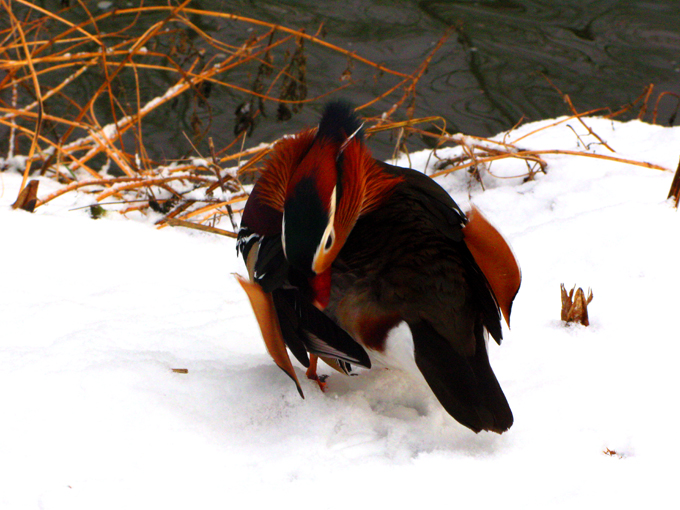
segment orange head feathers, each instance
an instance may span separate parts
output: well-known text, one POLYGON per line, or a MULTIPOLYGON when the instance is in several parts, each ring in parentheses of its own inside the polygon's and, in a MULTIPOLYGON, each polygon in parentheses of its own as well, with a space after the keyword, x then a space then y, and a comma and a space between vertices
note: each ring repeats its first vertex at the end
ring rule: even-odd
MULTIPOLYGON (((323 274, 328 269, 340 251, 360 214, 376 206, 398 179, 383 173, 363 141, 362 124, 346 102, 334 102, 327 105, 318 128, 304 131, 293 137, 285 138, 275 145, 273 154, 267 162, 253 194, 257 201, 278 212, 281 216, 271 214, 271 222, 282 222, 272 228, 280 228, 282 244, 287 261, 295 268, 310 276, 323 274)), ((243 219, 248 220, 248 209, 243 219)))

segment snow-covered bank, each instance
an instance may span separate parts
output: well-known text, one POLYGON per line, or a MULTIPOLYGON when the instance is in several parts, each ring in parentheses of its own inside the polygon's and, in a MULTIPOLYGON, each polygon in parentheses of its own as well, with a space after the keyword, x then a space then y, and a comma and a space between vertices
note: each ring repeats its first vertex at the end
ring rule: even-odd
MULTIPOLYGON (((548 173, 529 182, 483 176, 486 191, 473 184, 472 199, 509 239, 522 266, 523 284, 513 309, 512 326, 502 346, 490 345, 492 364, 515 414, 515 425, 506 435, 474 434, 451 419, 427 390, 395 371, 373 370, 351 379, 332 373, 325 395, 302 377, 306 400, 267 356, 247 300, 230 273, 242 270, 231 239, 180 229, 155 230, 150 222, 128 221, 115 215, 96 221, 75 207, 89 203, 87 197, 69 193, 32 213, 11 210, 21 179, 17 173, 0 173, 1 288, 0 293, 0 508, 218 508, 265 503, 285 508, 309 504, 326 508, 363 507, 368 503, 490 507, 501 504, 522 508, 667 507, 677 498, 674 457, 679 442, 672 428, 678 417, 676 365, 680 352, 677 324, 680 215, 665 201, 673 173, 583 157, 546 154, 548 173), (559 283, 593 288, 589 328, 561 324, 559 283)), ((620 156, 675 168, 680 154, 680 129, 588 118, 587 122, 620 156)), ((578 149, 578 144, 598 142, 576 121, 568 122, 582 140, 565 123, 539 132, 520 143, 530 149, 578 149)), ((461 171, 438 179, 463 206, 468 200, 468 176, 461 171)), ((525 163, 506 159, 490 167, 495 175, 517 175, 525 163)), ((410 155, 415 167, 422 169, 430 154, 410 155)), ((509 135, 514 140, 543 124, 531 124, 509 135)), ((55 185, 45 179, 38 193, 45 194, 55 185)), ((602 154, 612 154, 599 144, 590 146, 602 154)))

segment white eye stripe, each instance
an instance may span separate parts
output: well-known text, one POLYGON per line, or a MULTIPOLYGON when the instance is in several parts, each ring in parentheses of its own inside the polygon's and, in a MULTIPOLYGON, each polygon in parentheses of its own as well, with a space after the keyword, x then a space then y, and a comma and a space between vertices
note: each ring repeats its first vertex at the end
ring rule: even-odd
POLYGON ((333 190, 331 195, 330 204, 329 220, 329 224, 333 223, 336 210, 337 193, 337 185, 333 190))
POLYGON ((362 123, 345 141, 341 146, 339 151, 338 158, 346 148, 354 137, 360 132, 363 127, 364 124, 362 123))
POLYGON ((332 247, 334 240, 334 228, 327 237, 326 242, 324 246, 324 250, 327 251, 332 247))
MULTIPOLYGON (((320 248, 323 247, 323 250, 326 251, 326 245, 329 238, 334 237, 334 220, 336 209, 336 205, 337 195, 336 193, 337 187, 334 187, 331 196, 329 210, 329 217, 328 224, 321 239, 320 248)), ((332 246, 332 240, 331 242, 331 248, 332 246)))
POLYGON ((335 186, 331 195, 329 207, 328 223, 315 253, 313 260, 313 267, 317 265, 317 262, 320 256, 329 252, 332 248, 335 241, 334 221, 335 217, 337 201, 337 189, 335 186), (328 245, 330 241, 330 247, 328 245))

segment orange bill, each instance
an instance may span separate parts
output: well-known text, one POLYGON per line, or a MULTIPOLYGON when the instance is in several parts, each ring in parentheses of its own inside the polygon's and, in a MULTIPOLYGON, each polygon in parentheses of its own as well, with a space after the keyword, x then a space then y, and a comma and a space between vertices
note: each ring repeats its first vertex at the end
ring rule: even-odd
POLYGON ((521 284, 521 272, 519 266, 511 249, 503 237, 488 221, 474 205, 468 215, 469 221, 463 230, 466 245, 489 283, 508 326, 510 325, 510 316, 512 304, 521 284))
POLYGON ((304 398, 303 393, 287 351, 280 328, 276 312, 271 294, 264 292, 260 286, 245 279, 238 275, 235 275, 238 281, 247 294, 259 325, 267 350, 275 362, 295 383, 301 397, 304 398))

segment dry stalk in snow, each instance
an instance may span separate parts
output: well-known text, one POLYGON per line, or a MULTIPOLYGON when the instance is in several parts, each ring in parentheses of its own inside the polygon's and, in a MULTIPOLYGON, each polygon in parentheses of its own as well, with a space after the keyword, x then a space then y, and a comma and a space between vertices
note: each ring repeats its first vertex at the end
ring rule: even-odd
MULTIPOLYGON (((96 204, 124 213, 156 211, 165 215, 157 224, 164 227, 168 219, 213 224, 222 216, 232 217, 248 195, 241 182, 241 177, 257 169, 257 163, 269 152, 271 145, 243 148, 249 122, 262 113, 264 102, 295 110, 356 85, 353 77, 361 66, 363 71, 374 72, 393 80, 380 98, 392 96, 393 104, 412 108, 416 85, 442 41, 412 74, 395 71, 324 40, 320 35, 234 14, 190 8, 188 0, 172 6, 144 6, 92 14, 81 1, 75 7, 86 10, 87 17, 76 25, 65 15, 74 5, 54 13, 28 0, 0 0, 0 14, 10 20, 10 28, 0 32, 0 68, 5 72, 0 87, 10 93, 10 101, 4 103, 0 94, 0 124, 9 129, 8 157, 0 159, 0 169, 12 168, 23 174, 22 194, 29 176, 37 172, 60 183, 62 188, 31 200, 36 208, 72 191, 91 193, 96 204), (183 95, 205 102, 212 87, 223 87, 247 97, 253 107, 242 118, 245 128, 226 146, 216 151, 212 143, 209 158, 194 151, 194 156, 174 161, 156 161, 148 156, 147 146, 149 118, 162 125, 163 110, 183 95), (307 89, 306 53, 311 46, 328 57, 348 61, 348 67, 337 87, 312 97, 307 89), (244 36, 240 44, 227 43, 204 32, 195 22, 198 17, 206 21, 218 19, 242 25, 244 36), (143 100, 141 82, 153 75, 174 79, 159 96, 143 100), (99 29, 113 17, 131 20, 125 28, 108 34, 99 29), (240 66, 246 76, 254 64, 258 70, 254 83, 239 83, 231 78, 240 66), (45 85, 47 77, 64 76, 58 84, 45 85), (142 27, 141 19, 152 19, 150 27, 142 27), (110 120, 99 121, 103 108, 110 120), (120 88, 125 77, 128 89, 120 88), (100 81, 88 86, 99 75, 100 81)), ((189 144, 205 135, 204 123, 197 117, 189 144)), ((392 108, 381 117, 384 123, 397 108, 392 108)))
POLYGON ((674 176, 669 192, 667 199, 673 199, 676 210, 680 201, 680 161, 674 175, 674 176))
MULTIPOLYGON (((467 169, 482 185, 486 174, 495 179, 492 162, 510 158, 524 161, 527 170, 515 176, 530 179, 549 168, 544 155, 553 154, 598 158, 668 171, 658 165, 588 151, 526 150, 519 143, 539 130, 509 142, 448 133, 442 117, 413 118, 417 83, 451 32, 445 34, 412 74, 395 71, 325 41, 319 33, 314 34, 229 13, 189 8, 186 0, 177 5, 136 7, 88 14, 78 25, 66 19, 69 8, 54 13, 27 0, 0 0, 0 15, 6 14, 11 26, 0 33, 0 122, 9 133, 7 158, 0 158, 0 170, 11 168, 24 174, 17 207, 37 208, 65 194, 76 191, 92 194, 93 210, 162 214, 157 226, 198 224, 217 233, 229 231, 215 227, 222 217, 229 216, 232 230, 250 189, 242 183, 249 182, 275 141, 252 148, 244 147, 249 128, 268 103, 295 110, 311 102, 322 102, 340 91, 359 85, 353 80, 360 68, 389 78, 384 91, 364 105, 358 105, 359 111, 379 101, 390 100, 390 106, 380 115, 365 118, 367 136, 389 129, 398 133, 396 150, 407 151, 410 135, 433 137, 437 145, 431 156, 438 159, 437 149, 448 144, 463 148, 457 157, 440 159, 432 177, 467 169), (223 87, 248 98, 240 117, 240 129, 231 143, 216 149, 210 139, 210 154, 203 157, 195 147, 205 137, 213 116, 208 106, 208 121, 196 117, 191 135, 184 134, 193 148, 193 156, 173 161, 157 161, 147 155, 151 119, 162 126, 164 113, 180 96, 206 103, 212 87, 223 87), (329 57, 348 62, 336 88, 310 97, 305 53, 312 47, 329 57), (195 19, 230 21, 244 26, 244 36, 238 45, 219 40, 202 31, 195 19), (168 86, 156 97, 143 99, 142 81, 161 75, 168 86), (55 180, 61 187, 45 195, 37 195, 37 184, 26 184, 37 175, 55 180), (114 16, 130 20, 129 24, 116 32, 106 33, 98 29, 114 16), (239 67, 251 71, 255 65, 254 81, 240 84, 231 78, 239 67), (154 20, 148 28, 138 26, 144 18, 154 20), (392 120, 398 111, 409 120, 392 120), (64 76, 56 85, 47 78, 64 76), (105 111, 108 121, 99 121, 105 111), (282 88, 278 97, 273 89, 282 88)), ((598 142, 607 145, 588 127, 582 117, 593 112, 578 113, 566 95, 573 116, 542 128, 546 129, 576 118, 598 142)), ((87 10, 86 3, 78 2, 78 8, 87 10)))
POLYGON ((564 284, 560 284, 562 308, 561 309, 561 320, 566 323, 575 322, 589 327, 589 320, 587 307, 593 299, 593 294, 590 288, 587 298, 583 290, 575 286, 567 293, 564 284))

